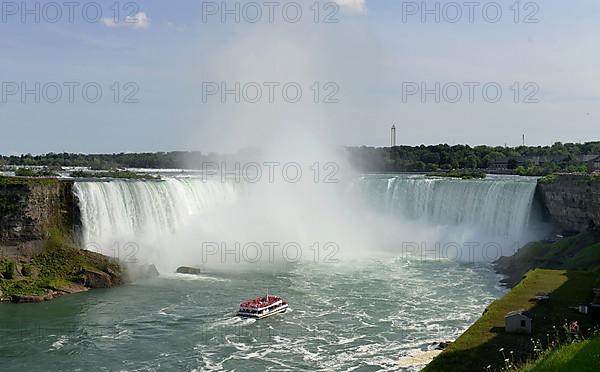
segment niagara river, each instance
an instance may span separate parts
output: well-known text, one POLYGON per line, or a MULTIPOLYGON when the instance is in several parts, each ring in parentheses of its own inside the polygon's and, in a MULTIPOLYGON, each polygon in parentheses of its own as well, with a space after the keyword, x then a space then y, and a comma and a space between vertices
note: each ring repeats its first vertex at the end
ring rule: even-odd
POLYGON ((137 180, 77 181, 74 188, 81 216, 80 236, 84 247, 124 257, 123 248, 132 243, 136 248, 125 255, 132 263, 155 264, 161 276, 108 290, 95 290, 36 305, 8 306, 0 307, 0 319, 11 319, 1 323, 3 339, 1 349, 9 370, 43 371, 51 365, 53 369, 153 371, 164 370, 398 370, 399 358, 434 349, 435 343, 454 340, 480 316, 486 306, 506 292, 491 265, 492 254, 481 250, 492 243, 507 255, 534 237, 534 179, 510 177, 489 177, 483 180, 460 180, 411 175, 378 175, 362 175, 334 186, 324 199, 278 198, 279 189, 267 190, 273 202, 265 203, 264 190, 248 185, 189 177, 168 176, 159 181, 137 180), (257 321, 234 317, 239 303, 267 292, 282 296, 291 303, 288 313, 257 321), (274 259, 252 260, 234 248, 250 243, 261 245, 270 241, 292 241, 302 249, 300 257, 278 256, 274 259), (324 252, 315 256, 314 243, 335 243, 337 248, 326 261, 324 252), (201 275, 175 274, 176 267, 193 264, 201 268, 201 275), (214 243, 226 252, 203 251, 207 242, 214 243), (30 355, 43 355, 43 361, 31 359, 30 355))

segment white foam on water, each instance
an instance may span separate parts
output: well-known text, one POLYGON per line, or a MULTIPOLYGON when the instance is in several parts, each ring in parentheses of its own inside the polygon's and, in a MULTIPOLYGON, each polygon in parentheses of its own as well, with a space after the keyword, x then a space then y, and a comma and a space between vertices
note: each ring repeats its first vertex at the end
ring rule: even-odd
POLYGON ((52 343, 51 348, 49 351, 54 351, 62 349, 67 343, 68 343, 69 339, 67 336, 63 335, 61 336, 60 336, 58 340, 52 343))
POLYGON ((173 280, 190 281, 207 281, 222 282, 226 282, 230 281, 229 279, 210 276, 202 274, 196 275, 185 274, 175 273, 167 273, 159 275, 161 279, 173 280))

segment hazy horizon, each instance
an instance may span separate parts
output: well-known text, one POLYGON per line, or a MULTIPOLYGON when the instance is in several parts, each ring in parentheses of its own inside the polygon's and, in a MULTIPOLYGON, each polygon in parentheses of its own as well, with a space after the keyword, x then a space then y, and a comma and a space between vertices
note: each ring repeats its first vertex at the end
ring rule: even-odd
MULTIPOLYGON (((258 149, 253 147, 248 147, 246 148, 242 148, 234 152, 227 152, 209 151, 198 149, 153 150, 125 151, 101 152, 80 152, 58 151, 54 151, 38 153, 13 153, 9 154, 5 153, 0 153, 0 156, 19 156, 23 155, 42 156, 52 153, 57 154, 66 153, 71 154, 94 155, 104 155, 131 154, 158 153, 175 153, 179 152, 192 153, 213 154, 222 155, 234 155, 241 152, 258 149)), ((522 147, 524 145, 517 145, 509 146, 499 145, 479 144, 473 145, 462 143, 433 143, 431 144, 397 144, 397 147, 408 147, 431 146, 446 145, 451 146, 469 146, 473 148, 480 146, 516 148, 522 147)), ((336 146, 343 148, 369 147, 374 148, 390 148, 389 144, 387 145, 342 145, 336 146)), ((600 142, 600 138, 599 140, 591 140, 583 142, 560 142, 563 144, 567 144, 572 143, 576 144, 595 143, 600 142)), ((526 144, 525 147, 551 147, 554 143, 550 144, 541 144, 537 145, 531 144, 526 144)))

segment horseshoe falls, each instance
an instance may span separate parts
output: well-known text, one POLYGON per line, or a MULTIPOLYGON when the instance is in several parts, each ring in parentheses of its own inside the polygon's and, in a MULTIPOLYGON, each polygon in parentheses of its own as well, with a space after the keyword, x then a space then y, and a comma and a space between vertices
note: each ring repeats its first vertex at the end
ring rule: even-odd
POLYGON ((491 176, 486 179, 476 180, 464 180, 444 178, 434 178, 412 175, 392 176, 379 175, 361 177, 357 185, 366 201, 375 209, 385 214, 428 225, 448 226, 454 229, 474 231, 493 237, 519 240, 526 238, 531 227, 538 228, 538 221, 530 221, 536 215, 532 213, 536 183, 535 179, 511 177, 497 177, 491 176))
MULTIPOLYGON (((292 185, 278 185, 274 190, 248 185, 189 178, 167 177, 160 181, 125 181, 121 180, 76 182, 74 189, 79 203, 82 241, 104 248, 129 242, 139 243, 139 260, 156 264, 161 276, 105 291, 100 290, 64 297, 41 306, 1 308, 0 317, 7 319, 43 319, 36 327, 52 331, 42 333, 11 325, 3 345, 3 356, 44 355, 46 364, 63 371, 76 368, 89 371, 102 364, 108 370, 379 370, 419 370, 424 362, 400 366, 399 358, 433 350, 433 343, 453 340, 471 325, 492 301, 506 293, 488 260, 420 260, 402 256, 402 242, 526 240, 535 226, 534 179, 501 177, 465 181, 412 175, 367 175, 336 186, 323 197, 292 185), (316 233, 339 244, 339 253, 332 262, 312 260, 314 249, 303 250, 310 260, 233 265, 234 269, 202 265, 196 252, 205 239, 242 240, 257 237, 296 241, 316 233), (240 302, 261 295, 266 289, 290 301, 289 312, 256 322, 240 320, 233 315, 240 302), (178 265, 200 265, 202 273, 197 276, 173 273, 178 265), (23 342, 22 335, 36 334, 23 342)), ((6 365, 6 369, 40 370, 38 359, 6 365)))
MULTIPOLYGON (((290 189, 284 189, 284 195, 255 192, 261 185, 247 185, 190 177, 185 178, 169 177, 159 181, 142 181, 76 182, 75 191, 81 214, 81 238, 84 243, 109 246, 116 242, 136 242, 157 251, 163 250, 157 243, 168 245, 172 251, 184 240, 202 241, 207 225, 221 225, 222 236, 252 235, 252 231, 244 231, 243 235, 236 230, 257 230, 267 227, 271 239, 281 230, 284 236, 291 224, 306 224, 302 226, 292 226, 292 230, 301 230, 303 236, 328 226, 335 231, 336 239, 360 240, 356 230, 364 230, 374 246, 385 246, 394 251, 394 241, 413 241, 417 238, 429 241, 469 241, 520 242, 528 242, 538 225, 532 216, 533 204, 536 183, 534 179, 510 177, 491 177, 481 180, 465 180, 426 177, 421 175, 368 175, 359 177, 340 187, 335 203, 323 205, 322 209, 338 209, 333 213, 323 213, 318 206, 305 209, 303 199, 307 196, 290 189), (311 217, 300 222, 286 223, 280 216, 301 215, 311 217), (222 217, 219 212, 225 208, 236 208, 247 211, 246 215, 235 209, 230 217, 222 217), (270 197, 280 197, 273 208, 262 210, 270 197), (379 241, 382 234, 399 235, 386 241, 379 241), (258 227, 252 223, 261 219, 261 215, 267 216, 258 227), (377 216, 376 220, 366 221, 368 214, 377 216), (279 203, 279 199, 291 200, 291 203, 279 203), (232 224, 234 218, 238 218, 238 225, 232 224), (360 222, 351 225, 349 219, 360 222)), ((300 237, 295 233, 282 238, 295 241, 300 237)), ((324 202, 331 202, 329 195, 324 202)), ((350 240, 346 246, 354 244, 350 240)))

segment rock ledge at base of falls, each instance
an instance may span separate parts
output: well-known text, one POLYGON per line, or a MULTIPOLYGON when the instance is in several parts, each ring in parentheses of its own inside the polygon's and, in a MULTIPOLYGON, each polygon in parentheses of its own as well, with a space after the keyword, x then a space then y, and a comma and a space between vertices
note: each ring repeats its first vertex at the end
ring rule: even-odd
POLYGON ((39 303, 69 294, 84 292, 91 289, 108 288, 142 279, 154 278, 160 274, 154 265, 135 264, 126 265, 115 259, 87 250, 81 249, 81 213, 78 199, 74 192, 74 182, 70 180, 60 180, 53 178, 0 177, 0 303, 39 303))
POLYGON ((182 266, 177 268, 176 273, 182 274, 195 275, 200 275, 201 273, 201 269, 199 268, 186 266, 182 266))
POLYGON ((92 252, 81 249, 78 244, 81 225, 78 203, 73 191, 74 181, 64 181, 53 178, 34 178, 4 177, 0 176, 0 303, 37 303, 47 301, 68 294, 78 293, 97 288, 108 288, 127 282, 126 271, 117 260, 92 252))
POLYGON ((67 294, 71 294, 85 292, 90 289, 82 285, 76 284, 70 284, 63 287, 59 290, 53 290, 49 291, 46 295, 12 295, 9 301, 16 304, 27 303, 39 303, 51 300, 62 296, 67 294))
POLYGON ((112 258, 78 248, 70 243, 54 236, 46 244, 42 251, 30 257, 26 256, 6 258, 0 261, 0 302, 25 303, 37 303, 51 300, 64 295, 84 292, 90 289, 109 288, 122 284, 127 283, 126 272, 118 261, 112 258))

